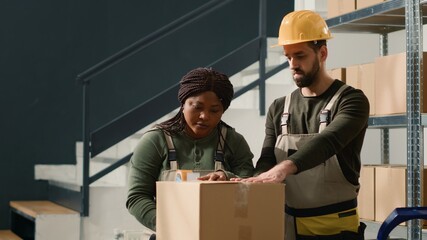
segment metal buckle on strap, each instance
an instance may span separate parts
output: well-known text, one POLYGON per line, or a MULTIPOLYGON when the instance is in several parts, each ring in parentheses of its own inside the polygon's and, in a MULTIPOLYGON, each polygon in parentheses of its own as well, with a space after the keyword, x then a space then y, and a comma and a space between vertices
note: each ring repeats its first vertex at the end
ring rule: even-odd
POLYGON ((223 163, 224 161, 224 155, 222 151, 221 150, 217 150, 216 153, 215 157, 215 161, 218 161, 223 163))
POLYGON ((320 123, 327 123, 327 125, 330 121, 330 110, 322 110, 320 113, 320 123))
POLYGON ((168 161, 176 161, 176 151, 174 149, 170 149, 172 150, 169 150, 168 155, 168 161))
POLYGON ((291 114, 287 113, 283 113, 282 115, 281 122, 281 126, 287 125, 289 124, 288 120, 289 122, 289 115, 291 114))

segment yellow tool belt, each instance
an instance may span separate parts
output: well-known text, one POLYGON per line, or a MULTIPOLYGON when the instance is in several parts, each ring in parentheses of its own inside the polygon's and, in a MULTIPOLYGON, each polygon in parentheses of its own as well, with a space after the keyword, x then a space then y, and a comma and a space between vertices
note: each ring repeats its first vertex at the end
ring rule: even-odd
MULTIPOLYGON (((295 232, 298 239, 344 239, 342 234, 354 235, 354 238, 347 238, 350 239, 358 239, 357 237, 359 233, 359 217, 357 211, 357 200, 355 199, 349 201, 317 208, 303 209, 297 209, 286 206, 285 209, 286 213, 294 218, 295 226, 295 232)), ((363 228, 362 233, 363 235, 363 228)))

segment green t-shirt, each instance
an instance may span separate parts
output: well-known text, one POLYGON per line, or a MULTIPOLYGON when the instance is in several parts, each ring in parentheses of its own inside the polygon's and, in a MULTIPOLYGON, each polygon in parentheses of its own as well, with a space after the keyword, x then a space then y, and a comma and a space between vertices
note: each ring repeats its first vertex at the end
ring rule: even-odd
MULTIPOLYGON (((331 116, 332 120, 328 126, 318 135, 302 147, 288 158, 296 164, 299 172, 312 168, 324 162, 336 153, 343 173, 347 180, 354 185, 358 185, 358 181, 361 164, 360 158, 360 154, 368 122, 369 114, 369 104, 368 100, 362 91, 348 86, 337 100, 331 110, 331 116)), ((320 124, 320 113, 325 107, 334 94, 344 83, 336 79, 333 84, 320 96, 312 97, 304 97, 301 93, 299 88, 292 93, 292 98, 289 110, 290 116, 289 121, 289 134, 299 134, 318 133, 320 124)), ((267 171, 277 163, 274 153, 274 149, 277 137, 281 132, 281 119, 283 112, 285 97, 282 97, 275 100, 271 105, 268 112, 266 120, 266 134, 263 145, 261 154, 256 166, 256 174, 267 171)), ((277 159, 281 161, 285 159, 277 159)))
MULTIPOLYGON (((129 179, 129 187, 126 205, 132 215, 145 226, 155 231, 156 221, 156 205, 155 201, 156 189, 156 181, 158 181, 161 171, 170 169, 168 158, 168 148, 163 131, 156 129, 147 132, 143 135, 135 149, 130 162, 129 179)), ((219 134, 217 127, 209 136, 201 139, 194 139, 183 133, 174 135, 173 134, 172 138, 176 152, 176 157, 179 169, 192 170, 214 170, 214 155, 218 146, 219 134)), ((237 133, 234 129, 229 127, 227 133, 225 140, 224 157, 224 164, 225 172, 228 178, 237 176, 244 178, 252 176, 254 168, 252 161, 253 155, 246 141, 241 134, 237 133)))

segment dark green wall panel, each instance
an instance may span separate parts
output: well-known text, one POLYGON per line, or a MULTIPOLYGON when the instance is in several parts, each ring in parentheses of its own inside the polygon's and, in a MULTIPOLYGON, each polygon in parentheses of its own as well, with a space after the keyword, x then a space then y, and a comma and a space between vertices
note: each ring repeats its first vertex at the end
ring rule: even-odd
MULTIPOLYGON (((88 0, 43 0, 39 1, 25 0, 3 0, 0 4, 0 109, 1 113, 0 164, 0 229, 9 228, 8 202, 12 200, 31 200, 48 199, 47 183, 34 180, 34 164, 75 164, 75 142, 81 139, 81 118, 82 88, 75 80, 77 75, 95 64, 208 1, 204 0, 152 0, 146 1, 88 0)), ((94 78, 91 87, 92 128, 99 127, 151 97, 158 92, 176 83, 183 74, 192 68, 209 64, 258 35, 258 0, 235 0, 227 8, 211 13, 208 19, 202 19, 168 36, 117 66, 94 78)), ((275 36, 283 14, 294 7, 285 0, 268 0, 268 36, 275 36)))

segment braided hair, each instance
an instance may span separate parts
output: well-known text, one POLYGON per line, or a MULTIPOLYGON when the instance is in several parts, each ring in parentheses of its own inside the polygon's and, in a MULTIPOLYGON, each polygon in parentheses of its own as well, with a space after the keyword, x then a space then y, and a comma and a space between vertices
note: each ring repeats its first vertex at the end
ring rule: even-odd
POLYGON ((179 112, 172 118, 155 126, 167 132, 168 134, 181 132, 185 128, 186 124, 182 110, 183 110, 183 106, 187 98, 209 91, 214 92, 220 100, 223 106, 224 112, 229 107, 234 94, 233 86, 230 81, 227 75, 214 70, 211 68, 204 68, 200 67, 192 70, 182 77, 180 81, 180 87, 178 93, 178 100, 180 101, 181 105, 179 112))

